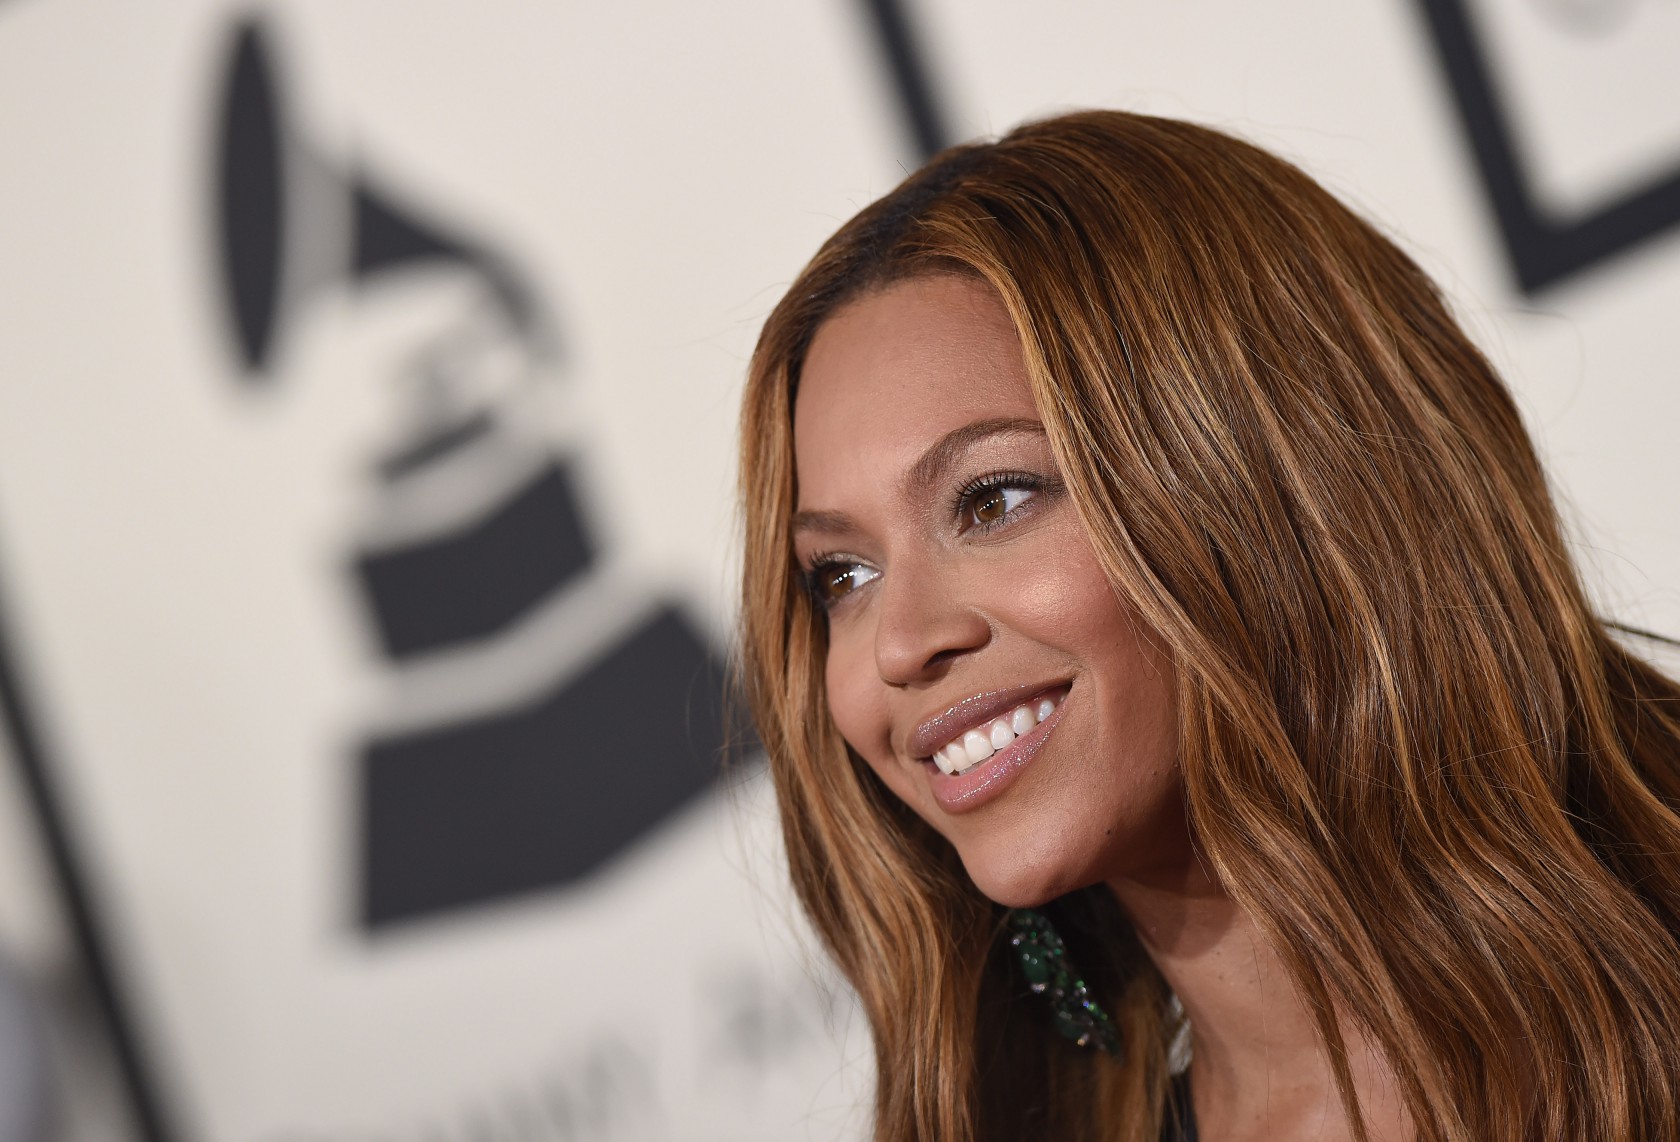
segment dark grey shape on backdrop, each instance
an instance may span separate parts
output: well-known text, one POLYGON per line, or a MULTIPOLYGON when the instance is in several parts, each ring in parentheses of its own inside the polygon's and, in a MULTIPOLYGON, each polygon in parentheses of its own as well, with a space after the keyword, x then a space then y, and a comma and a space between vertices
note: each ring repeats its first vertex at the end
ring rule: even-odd
POLYGON ((8 614, 0 606, 0 723, 32 813, 81 971, 85 974, 93 1002, 110 1038, 114 1059, 139 1142, 169 1142, 181 1138, 154 1068, 156 1053, 140 1032, 119 966, 123 951, 106 925, 109 913, 83 859, 87 843, 76 835, 34 715, 34 696, 28 693, 13 652, 17 640, 8 614))
POLYGON ((953 142, 946 111, 936 93, 925 52, 905 0, 859 0, 873 28, 904 119, 904 126, 914 145, 919 160, 924 162, 953 142))
POLYGON ((416 735, 373 742, 364 754, 362 832, 366 839, 362 909, 364 923, 374 928, 577 882, 658 826, 715 781, 725 729, 721 715, 724 681, 716 659, 680 612, 667 606, 579 678, 530 706, 416 735))
POLYGON ((1513 139, 1509 115, 1488 67, 1486 54, 1462 0, 1419 0, 1450 86, 1490 204, 1495 214, 1517 285, 1530 296, 1661 235, 1680 222, 1680 154, 1672 173, 1638 190, 1604 203, 1581 218, 1569 222, 1552 218, 1541 208, 1513 139))
POLYGON ((239 22, 220 97, 216 189, 221 274, 245 381, 261 381, 267 374, 288 308, 307 289, 359 284, 387 271, 440 263, 466 266, 485 282, 512 328, 533 342, 541 339, 531 292, 503 259, 484 247, 461 239, 433 220, 421 217, 360 171, 336 169, 293 132, 286 118, 269 35, 259 20, 239 22), (350 245, 342 266, 310 267, 288 264, 289 228, 312 221, 298 218, 286 194, 288 173, 302 163, 328 171, 349 207, 350 245))
POLYGON ((282 285, 285 211, 283 158, 284 136, 269 59, 256 25, 247 25, 238 33, 222 97, 218 155, 218 202, 222 271, 238 346, 246 367, 256 370, 266 363, 275 331, 282 285))
POLYGON ((380 461, 377 467, 378 474, 387 482, 393 482, 424 468, 464 446, 491 434, 495 423, 487 410, 466 417, 455 424, 432 433, 380 461))
MULTIPOLYGON (((563 717, 512 711, 403 742, 376 742, 366 747, 361 869, 366 923, 373 926, 572 882, 636 840, 715 780, 722 725, 717 709, 678 728, 672 720, 691 698, 668 672, 716 677, 710 704, 722 701, 721 671, 701 639, 667 609, 654 648, 643 631, 584 669, 586 678, 555 699, 563 717), (612 726, 618 736, 573 731, 573 722, 612 726), (433 797, 440 784, 472 789, 470 796, 433 797), (565 803, 545 803, 545 794, 569 789, 565 803), (553 834, 564 833, 573 849, 555 848, 553 834), (600 670, 616 681, 608 687, 593 681, 600 670)), ((260 371, 272 362, 278 324, 299 290, 367 282, 413 268, 453 266, 485 281, 513 333, 539 357, 537 296, 486 248, 394 204, 396 196, 336 167, 287 129, 271 53, 261 25, 249 21, 238 32, 224 96, 221 178, 223 264, 235 329, 248 369, 260 371), (312 225, 282 199, 288 169, 301 164, 327 178, 351 207, 350 249, 325 267, 288 267, 287 225, 312 225)), ((399 689, 407 663, 438 651, 470 650, 511 634, 541 606, 576 586, 598 555, 585 533, 570 467, 552 458, 473 520, 355 555, 350 566, 399 689)), ((510 460, 518 446, 490 409, 433 409, 430 427, 377 465, 384 497, 418 477, 452 482, 450 457, 469 447, 510 460)))
POLYGON ((567 469, 553 461, 487 518, 463 531, 428 542, 362 556, 356 566, 386 655, 395 660, 496 636, 517 622, 557 589, 585 571, 592 557, 567 469))
POLYGON ((490 288, 502 313, 508 318, 512 328, 529 341, 540 341, 544 333, 539 327, 536 303, 531 291, 504 260, 482 246, 471 245, 441 230, 437 224, 398 204, 386 188, 375 186, 367 175, 356 174, 346 179, 352 199, 353 252, 353 279, 359 283, 376 274, 428 262, 456 263, 472 268, 490 288))

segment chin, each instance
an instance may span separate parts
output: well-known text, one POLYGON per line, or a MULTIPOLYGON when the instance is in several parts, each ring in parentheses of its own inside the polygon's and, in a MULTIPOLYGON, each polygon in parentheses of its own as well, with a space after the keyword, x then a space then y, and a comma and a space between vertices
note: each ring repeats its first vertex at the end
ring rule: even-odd
POLYGON ((1075 890, 1086 887, 1100 879, 1086 868, 1085 863, 1047 857, 1043 854, 1014 848, 1009 851, 995 851, 989 846, 978 852, 959 846, 959 854, 971 879, 982 894, 998 904, 1011 908, 1037 907, 1075 890))

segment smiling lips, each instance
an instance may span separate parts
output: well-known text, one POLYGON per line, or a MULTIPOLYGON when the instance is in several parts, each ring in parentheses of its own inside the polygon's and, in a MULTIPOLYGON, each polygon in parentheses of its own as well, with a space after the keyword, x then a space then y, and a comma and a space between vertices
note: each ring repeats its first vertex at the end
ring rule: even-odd
POLYGON ((904 752, 929 768, 929 794, 947 813, 958 814, 973 811, 1002 795, 1034 760, 1064 716, 1071 683, 1063 682, 1036 682, 974 695, 913 728, 903 746, 904 752))
POLYGON ((1063 694, 1058 692, 1053 694, 1045 694, 1017 705, 1007 713, 959 734, 933 753, 931 760, 945 775, 962 774, 1004 749, 1054 713, 1063 694))

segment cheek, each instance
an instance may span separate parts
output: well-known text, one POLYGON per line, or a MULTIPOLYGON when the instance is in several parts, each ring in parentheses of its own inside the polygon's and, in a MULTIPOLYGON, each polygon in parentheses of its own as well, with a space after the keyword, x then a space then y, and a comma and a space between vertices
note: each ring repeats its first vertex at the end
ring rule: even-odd
POLYGON ((1118 640, 1135 641, 1136 631, 1125 608, 1116 596, 1070 508, 1062 512, 1031 552, 1011 560, 1006 574, 996 574, 995 603, 1000 619, 1040 643, 1087 663, 1113 654, 1118 640))
POLYGON ((1176 797, 1177 726, 1176 678, 1170 653, 1114 592, 1082 533, 1070 525, 1060 537, 1060 558, 1020 567, 1010 621, 1034 643, 1053 649, 1066 658, 1085 692, 1085 714, 1062 735, 1079 755, 1077 785, 1113 810, 1146 815, 1176 797))
POLYGON ((897 789, 890 743, 890 727, 884 689, 875 676, 873 653, 866 640, 853 631, 839 631, 831 634, 825 665, 825 687, 830 714, 842 737, 890 786, 897 789))

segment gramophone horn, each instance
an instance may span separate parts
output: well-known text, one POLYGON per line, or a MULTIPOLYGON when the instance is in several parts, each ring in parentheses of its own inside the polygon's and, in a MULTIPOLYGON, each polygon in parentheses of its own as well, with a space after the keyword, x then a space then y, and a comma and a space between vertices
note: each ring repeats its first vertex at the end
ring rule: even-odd
POLYGON ((238 351, 252 378, 260 376, 272 362, 280 326, 291 306, 321 286, 362 283, 376 275, 425 263, 452 263, 481 276, 514 329, 535 342, 535 309, 530 292, 502 259, 411 213, 359 174, 348 174, 291 133, 280 98, 267 34, 257 21, 243 21, 237 26, 222 96, 217 171, 220 265, 238 351))

